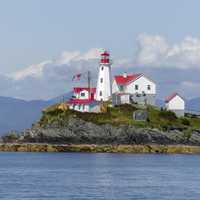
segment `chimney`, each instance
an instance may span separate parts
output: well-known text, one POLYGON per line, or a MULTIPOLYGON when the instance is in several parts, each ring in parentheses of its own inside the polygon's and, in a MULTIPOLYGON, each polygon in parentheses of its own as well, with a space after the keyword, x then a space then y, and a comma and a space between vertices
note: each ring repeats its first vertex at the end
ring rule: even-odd
POLYGON ((127 73, 125 71, 123 74, 124 79, 125 78, 127 78, 127 73))

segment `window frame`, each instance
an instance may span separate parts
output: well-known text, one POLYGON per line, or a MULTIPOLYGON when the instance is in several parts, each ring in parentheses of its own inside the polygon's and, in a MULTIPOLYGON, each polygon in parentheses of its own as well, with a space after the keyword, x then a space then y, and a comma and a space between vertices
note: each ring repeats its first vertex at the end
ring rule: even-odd
POLYGON ((81 92, 80 95, 82 97, 86 97, 86 94, 83 92, 81 92))

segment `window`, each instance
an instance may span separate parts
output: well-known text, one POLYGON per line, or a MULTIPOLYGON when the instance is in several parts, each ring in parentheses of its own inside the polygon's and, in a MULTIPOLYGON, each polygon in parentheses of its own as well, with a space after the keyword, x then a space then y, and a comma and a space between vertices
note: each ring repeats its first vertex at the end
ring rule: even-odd
POLYGON ((81 93, 81 97, 85 97, 85 93, 81 93))
POLYGON ((120 92, 121 91, 125 90, 124 89, 124 88, 121 84, 119 87, 120 92))
POLYGON ((136 97, 141 97, 141 94, 136 93, 136 97))
POLYGON ((104 67, 101 67, 102 72, 104 69, 104 67))
POLYGON ((81 109, 81 105, 79 103, 79 111, 81 109))
POLYGON ((151 90, 151 86, 149 85, 147 85, 147 90, 151 90))
POLYGON ((102 92, 101 90, 99 95, 102 96, 102 92))
POLYGON ((102 79, 101 77, 100 82, 103 83, 103 78, 102 79))
POLYGON ((83 110, 85 110, 85 105, 83 105, 83 110))
POLYGON ((135 90, 138 90, 139 88, 139 86, 137 85, 135 85, 135 90))

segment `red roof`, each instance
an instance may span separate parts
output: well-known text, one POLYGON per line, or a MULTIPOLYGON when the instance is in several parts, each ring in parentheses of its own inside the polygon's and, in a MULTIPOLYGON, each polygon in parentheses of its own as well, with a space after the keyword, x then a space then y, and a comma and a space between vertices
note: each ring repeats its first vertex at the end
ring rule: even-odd
MULTIPOLYGON (((89 91, 89 88, 84 87, 86 88, 76 87, 74 89, 75 94, 76 93, 80 93, 80 92, 85 90, 88 91, 89 91)), ((96 93, 96 88, 90 88, 90 92, 92 93, 96 93)))
POLYGON ((105 52, 100 54, 102 55, 100 56, 109 56, 109 53, 105 52))
POLYGON ((67 102, 70 104, 81 104, 85 105, 90 104, 95 101, 91 99, 71 99, 67 102))
POLYGON ((167 103, 172 100, 172 99, 178 95, 178 96, 180 95, 176 92, 173 93, 165 98, 165 102, 167 103))
POLYGON ((126 84, 137 79, 144 74, 140 73, 138 74, 133 74, 125 76, 121 75, 119 75, 115 76, 115 81, 116 79, 117 84, 122 85, 126 84))

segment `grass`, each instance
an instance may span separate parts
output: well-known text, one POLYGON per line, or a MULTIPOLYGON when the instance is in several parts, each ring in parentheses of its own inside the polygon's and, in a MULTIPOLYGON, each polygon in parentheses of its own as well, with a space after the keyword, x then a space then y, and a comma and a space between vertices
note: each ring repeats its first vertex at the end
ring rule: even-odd
POLYGON ((107 107, 107 112, 101 113, 83 113, 70 110, 64 110, 60 109, 58 104, 46 108, 43 112, 43 115, 39 122, 39 125, 44 127, 45 126, 56 122, 59 125, 65 125, 68 120, 71 116, 90 122, 101 125, 102 124, 110 124, 115 126, 124 125, 133 125, 137 127, 157 128, 162 130, 166 130, 170 127, 174 127, 179 128, 184 130, 191 129, 200 129, 200 118, 193 118, 187 117, 181 118, 177 118, 173 112, 162 110, 152 106, 142 107, 138 105, 131 105, 127 104, 113 107, 107 107), (148 120, 144 121, 139 121, 133 120, 133 112, 139 109, 142 110, 146 110, 148 114, 148 120))

